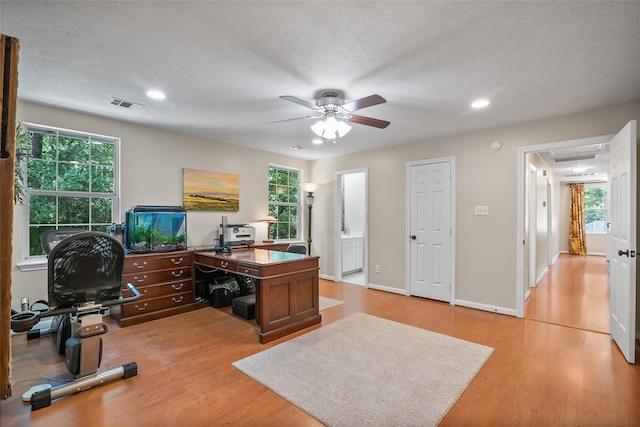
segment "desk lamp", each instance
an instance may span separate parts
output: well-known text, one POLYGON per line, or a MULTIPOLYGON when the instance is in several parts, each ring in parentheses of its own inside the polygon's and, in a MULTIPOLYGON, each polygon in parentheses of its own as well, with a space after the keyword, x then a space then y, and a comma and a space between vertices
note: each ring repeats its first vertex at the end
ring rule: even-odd
POLYGON ((274 243, 274 240, 269 239, 270 235, 270 228, 272 223, 276 223, 277 221, 276 217, 271 216, 267 216, 259 221, 268 223, 267 224, 267 236, 268 240, 263 240, 263 243, 274 243))

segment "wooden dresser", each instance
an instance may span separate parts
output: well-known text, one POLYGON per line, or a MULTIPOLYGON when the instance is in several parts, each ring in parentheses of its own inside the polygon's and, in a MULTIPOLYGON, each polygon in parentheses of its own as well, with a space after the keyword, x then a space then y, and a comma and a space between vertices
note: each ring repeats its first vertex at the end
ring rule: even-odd
POLYGON ((119 306, 112 307, 112 316, 118 323, 122 327, 128 326, 181 313, 194 310, 195 296, 193 266, 193 253, 189 251, 179 251, 167 253, 135 254, 126 254, 123 273, 123 297, 133 296, 131 292, 126 289, 126 283, 132 283, 138 290, 142 296, 139 300, 119 306))

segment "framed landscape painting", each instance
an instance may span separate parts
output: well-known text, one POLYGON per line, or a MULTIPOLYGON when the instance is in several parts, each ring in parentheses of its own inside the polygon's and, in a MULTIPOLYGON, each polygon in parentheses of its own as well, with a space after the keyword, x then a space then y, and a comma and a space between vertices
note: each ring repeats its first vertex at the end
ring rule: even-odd
POLYGON ((185 210, 202 211, 239 211, 239 175, 235 174, 219 173, 183 168, 183 206, 185 210))

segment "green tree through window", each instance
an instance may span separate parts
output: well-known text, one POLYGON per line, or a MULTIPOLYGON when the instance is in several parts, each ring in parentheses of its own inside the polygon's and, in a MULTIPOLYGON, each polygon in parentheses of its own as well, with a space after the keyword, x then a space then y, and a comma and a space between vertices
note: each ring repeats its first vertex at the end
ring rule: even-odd
POLYGON ((585 187, 584 192, 584 215, 585 231, 595 233, 606 233, 607 229, 607 190, 606 186, 585 187))
POLYGON ((117 215, 118 204, 116 163, 119 139, 23 123, 22 130, 26 134, 17 150, 25 155, 18 166, 24 170, 28 221, 28 256, 44 255, 41 245, 41 235, 48 230, 72 228, 106 232, 117 215))
POLYGON ((299 215, 300 210, 299 191, 299 170, 275 166, 269 166, 269 180, 268 184, 269 192, 269 215, 276 218, 277 222, 269 225, 269 231, 268 235, 269 239, 276 240, 299 239, 298 233, 300 220, 299 215))

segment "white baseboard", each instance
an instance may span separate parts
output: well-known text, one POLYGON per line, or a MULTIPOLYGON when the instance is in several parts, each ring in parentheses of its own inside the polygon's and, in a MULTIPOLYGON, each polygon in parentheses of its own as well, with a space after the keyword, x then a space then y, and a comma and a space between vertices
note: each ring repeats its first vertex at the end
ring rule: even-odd
POLYGON ((537 286, 544 278, 548 273, 548 267, 549 266, 545 267, 541 274, 540 274, 536 280, 535 286, 537 286))
POLYGON ((397 288, 386 286, 375 284, 369 283, 367 287, 370 289, 379 290, 394 293, 403 295, 407 295, 407 291, 404 289, 397 288))
POLYGON ((324 279, 324 280, 335 281, 335 277, 333 276, 321 274, 319 274, 319 278, 324 279))
POLYGON ((503 307, 493 306, 474 302, 456 299, 454 304, 466 307, 471 308, 508 315, 512 316, 517 317, 517 313, 516 309, 511 309, 503 307))

